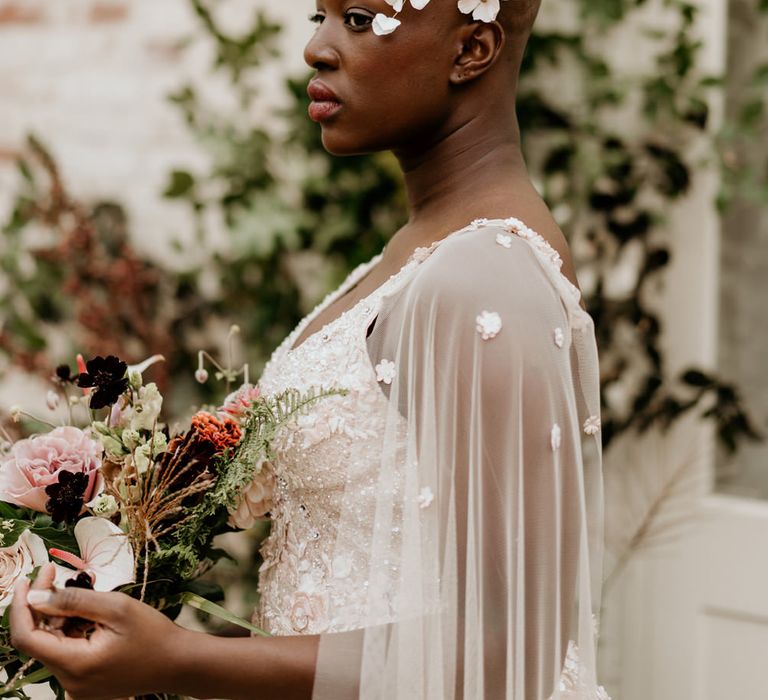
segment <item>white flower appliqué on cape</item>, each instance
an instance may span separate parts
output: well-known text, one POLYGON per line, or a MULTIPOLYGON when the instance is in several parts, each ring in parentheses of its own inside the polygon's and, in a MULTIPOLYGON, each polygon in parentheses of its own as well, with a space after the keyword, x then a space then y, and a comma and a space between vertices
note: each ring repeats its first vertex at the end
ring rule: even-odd
POLYGON ((496 237, 496 243, 501 246, 507 249, 510 249, 512 245, 512 237, 507 234, 499 233, 496 237))
POLYGON ((426 487, 422 488, 418 497, 418 501, 420 509, 426 509, 431 505, 434 500, 434 495, 430 487, 426 487))
POLYGON ((377 376, 377 381, 387 384, 391 384, 396 375, 396 367, 395 363, 389 360, 383 359, 375 368, 377 376))
POLYGON ((477 326, 477 330, 481 335, 484 340, 495 338, 501 330, 503 325, 500 315, 495 312, 484 311, 476 318, 477 326))
POLYGON ((550 439, 552 451, 558 450, 561 444, 562 432, 560 426, 556 423, 552 426, 550 439))
POLYGON ((585 422, 583 428, 584 432, 588 435, 593 435, 599 432, 601 425, 601 419, 597 416, 590 416, 585 422))

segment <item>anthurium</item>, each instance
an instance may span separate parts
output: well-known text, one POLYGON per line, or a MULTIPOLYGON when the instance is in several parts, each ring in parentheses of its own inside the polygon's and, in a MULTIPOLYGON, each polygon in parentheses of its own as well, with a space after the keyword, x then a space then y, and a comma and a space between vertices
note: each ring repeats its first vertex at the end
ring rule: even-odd
POLYGON ((63 587, 65 582, 78 573, 83 572, 90 574, 95 591, 111 591, 122 585, 135 582, 134 558, 133 549, 124 532, 116 525, 105 518, 87 517, 79 521, 73 530, 80 552, 80 556, 54 548, 49 549, 50 555, 72 566, 75 570, 56 564, 57 573, 56 578, 56 587, 63 587))

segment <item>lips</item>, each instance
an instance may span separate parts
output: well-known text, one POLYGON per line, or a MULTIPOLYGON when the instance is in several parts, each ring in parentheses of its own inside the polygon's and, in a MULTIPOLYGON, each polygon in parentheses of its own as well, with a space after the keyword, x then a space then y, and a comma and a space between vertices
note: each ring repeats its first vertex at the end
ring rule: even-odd
POLYGON ((312 101, 309 107, 309 115, 312 120, 319 122, 327 120, 336 114, 342 108, 342 103, 335 93, 328 86, 317 80, 313 80, 308 86, 307 92, 312 101))

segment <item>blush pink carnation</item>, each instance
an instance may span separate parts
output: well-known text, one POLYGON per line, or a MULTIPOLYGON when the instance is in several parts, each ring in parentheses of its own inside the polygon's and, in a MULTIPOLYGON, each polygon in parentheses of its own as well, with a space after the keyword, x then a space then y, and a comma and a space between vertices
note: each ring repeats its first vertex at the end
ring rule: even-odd
POLYGON ((90 501, 103 486, 99 469, 101 465, 102 446, 80 429, 68 426, 56 428, 49 433, 16 442, 11 449, 0 461, 0 500, 8 503, 45 513, 48 497, 44 489, 49 485, 57 483, 61 472, 66 471, 74 473, 81 472, 89 477, 88 484, 84 497, 85 502, 90 501))
POLYGON ((240 420, 244 418, 248 409, 261 398, 260 388, 256 385, 250 384, 244 384, 238 389, 227 396, 220 411, 227 414, 236 420, 240 420))
POLYGON ((242 529, 248 529, 254 526, 257 521, 264 519, 274 507, 275 478, 271 464, 263 458, 256 468, 253 480, 243 493, 236 509, 230 509, 230 516, 227 523, 231 526, 242 529))

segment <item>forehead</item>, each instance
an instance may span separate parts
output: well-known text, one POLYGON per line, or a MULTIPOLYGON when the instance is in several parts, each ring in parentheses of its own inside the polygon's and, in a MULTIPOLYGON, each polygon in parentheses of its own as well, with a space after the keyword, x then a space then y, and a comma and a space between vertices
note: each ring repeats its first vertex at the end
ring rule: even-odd
POLYGON ((322 9, 343 10, 355 8, 364 9, 377 12, 394 12, 393 8, 384 0, 315 0, 315 4, 318 9, 322 9))

